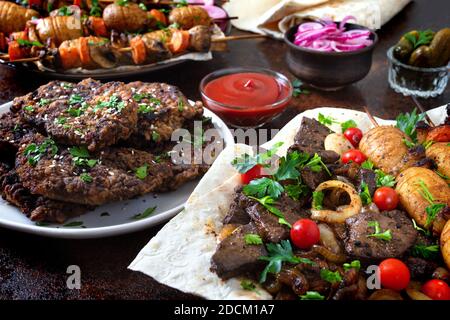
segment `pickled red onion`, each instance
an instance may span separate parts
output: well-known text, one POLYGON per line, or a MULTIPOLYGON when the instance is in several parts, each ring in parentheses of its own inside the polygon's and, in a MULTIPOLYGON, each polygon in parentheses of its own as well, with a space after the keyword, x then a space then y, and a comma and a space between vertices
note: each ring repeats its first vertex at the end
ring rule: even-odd
POLYGON ((365 29, 355 29, 345 31, 345 25, 350 20, 357 20, 352 16, 347 16, 337 25, 336 23, 327 21, 307 22, 299 25, 297 32, 294 36, 294 44, 298 46, 320 51, 333 51, 337 52, 354 51, 364 48, 373 44, 373 42, 370 38, 372 31, 365 29))

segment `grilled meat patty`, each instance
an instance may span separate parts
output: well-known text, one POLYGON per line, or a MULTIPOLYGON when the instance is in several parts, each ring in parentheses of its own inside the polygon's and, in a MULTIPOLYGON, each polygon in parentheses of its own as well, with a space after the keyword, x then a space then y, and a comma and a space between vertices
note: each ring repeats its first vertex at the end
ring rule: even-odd
POLYGON ((199 101, 192 106, 184 95, 177 87, 163 83, 145 83, 137 81, 127 85, 133 92, 133 99, 138 103, 138 129, 127 142, 138 146, 147 146, 170 140, 174 131, 182 127, 184 123, 193 119, 201 119, 203 112, 203 106, 199 101))
POLYGON ((87 79, 75 85, 62 82, 52 82, 47 85, 24 97, 15 100, 12 108, 20 113, 23 120, 38 128, 50 136, 58 143, 73 145, 86 145, 91 152, 115 144, 119 141, 127 139, 137 128, 137 104, 132 98, 132 92, 127 86, 120 82, 111 82, 103 84, 91 79, 87 79))

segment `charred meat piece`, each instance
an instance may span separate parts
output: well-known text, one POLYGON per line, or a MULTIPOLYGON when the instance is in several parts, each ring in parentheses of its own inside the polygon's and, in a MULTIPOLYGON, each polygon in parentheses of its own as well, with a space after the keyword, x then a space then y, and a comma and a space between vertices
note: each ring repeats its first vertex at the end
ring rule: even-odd
POLYGON ((238 188, 235 192, 233 198, 230 208, 228 212, 223 221, 224 224, 248 224, 250 221, 250 217, 246 211, 246 208, 254 204, 254 201, 245 196, 242 192, 242 188, 238 188))
POLYGON ((431 278, 434 271, 439 265, 435 262, 426 260, 421 258, 413 257, 408 257, 406 261, 406 265, 407 265, 411 273, 411 277, 414 279, 425 280, 431 278))
POLYGON ((298 151, 307 153, 311 155, 325 150, 324 143, 325 138, 332 132, 328 128, 320 123, 316 120, 305 117, 303 117, 300 128, 296 135, 294 139, 294 145, 289 149, 292 151, 296 150, 298 151))
POLYGON ((309 167, 306 167, 301 170, 301 178, 304 183, 307 186, 311 189, 314 190, 323 182, 330 179, 330 177, 326 171, 324 170, 317 172, 312 171, 309 167))
POLYGON ((14 158, 16 152, 20 145, 22 138, 33 130, 28 124, 21 122, 19 115, 9 112, 0 116, 0 158, 4 160, 7 156, 11 160, 10 154, 14 158))
POLYGON ((170 140, 173 132, 182 127, 183 123, 192 119, 201 119, 203 112, 203 105, 199 102, 192 106, 187 99, 177 87, 162 83, 151 83, 133 82, 127 85, 133 92, 133 98, 138 105, 138 131, 127 141, 134 145, 141 145, 145 144, 148 146, 170 140))
POLYGON ((34 194, 42 195, 51 199, 89 205, 99 205, 109 202, 128 199, 151 192, 160 186, 167 177, 174 177, 170 166, 163 163, 157 163, 154 156, 150 153, 129 148, 107 148, 96 154, 91 154, 79 149, 71 149, 59 147, 51 140, 39 135, 29 137, 19 151, 16 163, 16 170, 23 184, 34 194), (140 167, 140 177, 135 173, 140 167))
POLYGON ((377 187, 376 180, 377 179, 376 175, 374 171, 362 168, 360 168, 358 172, 357 181, 357 190, 361 193, 363 188, 363 184, 366 184, 368 188, 369 192, 371 196, 373 195, 377 187))
POLYGON ((44 197, 31 194, 28 188, 24 187, 14 170, 0 176, 0 190, 3 198, 20 209, 27 217, 34 221, 40 221, 62 223, 68 219, 83 214, 92 209, 88 206, 79 205, 60 201, 55 201, 44 197))
POLYGON ((245 234, 257 234, 257 230, 252 224, 248 224, 239 227, 229 236, 220 243, 216 251, 212 257, 212 270, 221 278, 225 280, 234 277, 242 275, 255 273, 263 269, 265 263, 258 258, 267 255, 264 245, 249 245, 245 243, 245 234))
POLYGON ((40 88, 24 99, 18 99, 14 104, 15 111, 21 107, 20 114, 25 121, 45 132, 59 143, 74 145, 86 145, 91 152, 114 144, 121 140, 127 139, 137 128, 137 105, 132 99, 132 91, 121 82, 110 82, 105 85, 91 79, 86 79, 76 85, 64 83, 51 83, 40 88))
MULTIPOLYGON (((247 212, 253 222, 258 230, 258 234, 262 237, 264 241, 277 243, 284 239, 288 239, 290 230, 287 226, 279 223, 279 218, 268 211, 260 204, 256 204, 247 208, 247 212)), ((277 207, 283 214, 287 222, 291 224, 291 225, 301 218, 309 217, 309 214, 305 210, 300 208, 297 202, 284 195, 283 195, 278 202, 277 207)))
POLYGON ((351 256, 367 260, 379 260, 392 257, 402 257, 416 241, 417 232, 414 228, 412 222, 404 212, 397 210, 385 211, 379 213, 371 211, 364 212, 349 218, 345 221, 348 229, 347 237, 345 243, 345 248, 348 254, 351 256), (370 222, 378 222, 382 233, 390 229, 392 239, 388 241, 371 236, 375 233, 375 228, 369 225, 370 222))

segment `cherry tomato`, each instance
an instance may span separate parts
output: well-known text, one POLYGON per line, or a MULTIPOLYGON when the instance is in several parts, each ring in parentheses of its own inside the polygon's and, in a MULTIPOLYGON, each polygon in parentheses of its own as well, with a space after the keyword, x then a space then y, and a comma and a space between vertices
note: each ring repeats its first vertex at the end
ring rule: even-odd
POLYGON ((441 280, 435 279, 431 280, 430 280, 423 285, 421 291, 426 295, 432 299, 435 300, 450 300, 450 289, 449 285, 445 282, 441 280))
POLYGON ((410 272, 407 266, 401 261, 394 258, 390 258, 383 261, 379 264, 379 269, 380 275, 381 285, 386 288, 398 291, 405 289, 408 285, 410 280, 410 272))
POLYGON ((345 137, 355 148, 358 147, 359 143, 361 140, 363 136, 363 135, 362 131, 358 128, 349 128, 344 131, 344 135, 345 137))
POLYGON ((309 219, 301 219, 296 221, 292 227, 290 234, 291 239, 295 246, 301 249, 310 249, 313 245, 318 243, 320 239, 320 231, 316 223, 309 219))
POLYGON ((392 210, 396 208, 398 204, 399 200, 399 196, 395 190, 389 187, 379 187, 375 192, 373 197, 373 201, 377 206, 380 210, 392 210))
POLYGON ((249 184, 251 180, 257 179, 263 177, 263 167, 260 165, 255 165, 254 167, 245 173, 241 174, 241 180, 243 184, 249 184))
POLYGON ((362 164, 368 158, 360 151, 355 149, 351 149, 343 154, 341 158, 343 163, 345 164, 350 162, 354 162, 358 164, 362 164))

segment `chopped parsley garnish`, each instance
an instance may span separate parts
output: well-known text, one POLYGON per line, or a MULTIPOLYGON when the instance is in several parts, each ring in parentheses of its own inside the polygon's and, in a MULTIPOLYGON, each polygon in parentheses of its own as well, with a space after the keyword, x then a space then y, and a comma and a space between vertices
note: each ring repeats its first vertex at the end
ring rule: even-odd
POLYGON ((63 6, 58 9, 58 16, 69 16, 73 15, 74 12, 67 6, 63 6))
POLYGON ((73 161, 76 166, 87 166, 91 168, 92 168, 97 164, 98 160, 92 159, 88 159, 91 157, 90 156, 89 152, 86 147, 82 146, 84 147, 73 147, 69 149, 70 154, 72 155, 72 159, 73 161))
POLYGON ((31 46, 43 47, 44 45, 38 41, 32 41, 24 39, 17 39, 17 43, 22 46, 33 47, 31 46))
POLYGON ((145 11, 147 11, 148 10, 145 4, 143 3, 139 3, 139 8, 145 11))
POLYGON ((404 37, 406 39, 410 42, 414 49, 418 48, 420 46, 425 45, 429 45, 433 39, 434 35, 433 31, 429 29, 422 31, 418 31, 418 37, 412 34, 408 33, 405 34, 404 37))
POLYGON ((342 281, 342 278, 338 270, 334 272, 330 270, 326 269, 321 269, 320 273, 320 277, 324 280, 332 284, 337 283, 342 281))
POLYGON ((402 139, 402 140, 406 147, 410 149, 411 148, 415 147, 416 145, 415 143, 405 138, 402 139))
POLYGON ((373 170, 374 166, 373 162, 369 161, 371 160, 367 160, 365 161, 361 164, 361 168, 369 170, 373 170))
POLYGON ((56 155, 57 151, 58 153, 58 148, 55 143, 52 139, 45 139, 42 143, 38 145, 34 143, 28 145, 24 151, 24 155, 27 157, 29 165, 35 166, 40 159, 41 159, 44 154, 48 153, 52 156, 56 155))
POLYGON ((82 97, 80 95, 76 94, 72 94, 69 98, 69 101, 68 101, 70 105, 73 105, 81 103, 84 101, 82 97))
POLYGON ((301 198, 300 197, 308 195, 309 191, 309 189, 306 185, 302 184, 290 184, 285 186, 284 185, 284 190, 289 197, 295 200, 299 200, 301 198))
POLYGON ((178 2, 176 6, 176 7, 181 8, 179 7, 184 7, 188 6, 188 1, 186 0, 180 0, 176 1, 178 2))
POLYGON ((88 173, 82 173, 80 176, 80 178, 83 182, 88 183, 92 183, 93 181, 92 175, 91 177, 88 173))
POLYGON ((67 119, 66 117, 57 117, 59 118, 55 118, 54 123, 60 125, 64 125, 66 123, 67 119))
POLYGON ((350 263, 344 263, 343 265, 344 271, 349 271, 347 270, 353 269, 360 270, 361 266, 361 264, 359 260, 355 260, 350 263))
POLYGON ((29 105, 30 106, 25 106, 24 109, 25 111, 30 112, 34 112, 34 107, 29 105))
POLYGON ((427 216, 426 222, 425 224, 425 228, 428 228, 433 222, 438 214, 446 205, 443 203, 435 203, 435 200, 428 187, 424 182, 423 180, 419 179, 418 184, 420 188, 419 192, 421 195, 429 204, 425 209, 427 216))
POLYGON ((301 94, 308 94, 310 93, 309 90, 302 88, 303 84, 299 79, 296 79, 292 81, 293 92, 292 95, 293 97, 297 97, 301 94))
POLYGON ((129 1, 127 0, 118 0, 116 3, 120 6, 124 6, 128 5, 129 1))
POLYGON ((258 234, 246 234, 244 237, 245 243, 248 245, 259 245, 263 244, 263 242, 261 238, 258 234))
POLYGON ((392 237, 391 230, 389 229, 383 232, 382 231, 380 225, 378 221, 369 221, 367 225, 369 226, 367 227, 373 227, 375 230, 373 234, 368 235, 368 237, 372 237, 386 241, 391 241, 392 239, 392 237))
POLYGON ((409 113, 404 114, 400 114, 396 119, 397 122, 396 127, 400 129, 402 131, 411 139, 413 143, 417 143, 417 138, 416 125, 418 122, 423 120, 425 116, 424 114, 417 114, 416 109, 414 109, 411 114, 409 113))
POLYGON ((90 16, 100 17, 102 14, 102 10, 99 4, 99 1, 97 0, 91 0, 91 4, 90 13, 89 11, 90 16))
POLYGON ((243 280, 240 282, 241 288, 248 291, 252 291, 259 295, 259 293, 256 287, 256 286, 252 281, 248 280, 243 280))
POLYGON ((146 99, 151 103, 157 105, 161 105, 161 101, 150 94, 148 93, 137 93, 133 95, 133 100, 137 102, 141 102, 142 100, 146 99))
POLYGON ((339 123, 337 120, 330 116, 326 116, 321 113, 319 113, 318 116, 318 120, 321 124, 326 126, 331 125, 334 123, 339 123))
POLYGON ((258 154, 255 156, 251 156, 246 153, 241 156, 234 159, 231 163, 238 171, 240 173, 246 173, 256 165, 258 164, 265 167, 268 166, 267 162, 275 155, 278 150, 283 144, 283 141, 275 144, 272 148, 267 151, 263 153, 258 154))
POLYGON ((422 144, 422 146, 426 149, 427 149, 433 145, 434 143, 435 142, 431 140, 429 141, 425 140, 422 144))
POLYGON ((323 205, 324 193, 321 191, 314 191, 313 193, 312 208, 317 210, 321 210, 323 209, 323 205))
POLYGON ((139 220, 144 219, 152 215, 155 211, 157 207, 155 206, 156 207, 151 207, 145 210, 143 213, 137 214, 132 217, 133 220, 139 220))
POLYGON ((428 246, 420 244, 418 244, 413 247, 411 252, 413 256, 431 260, 436 259, 439 255, 440 249, 439 245, 432 245, 428 246))
POLYGON ((152 133, 152 139, 154 142, 158 142, 160 138, 160 136, 158 132, 154 131, 152 133))
POLYGON ((325 297, 318 292, 316 291, 307 291, 305 295, 301 295, 300 298, 302 300, 325 300, 325 297))
POLYGON ((263 198, 264 196, 268 196, 272 198, 276 199, 280 196, 284 189, 282 185, 276 181, 273 180, 266 177, 262 177, 264 178, 256 179, 252 180, 249 184, 244 186, 243 191, 245 195, 249 196, 253 196, 259 198, 263 198))
POLYGON ((181 112, 184 110, 185 106, 185 104, 182 98, 180 97, 179 97, 178 101, 177 105, 178 103, 178 111, 181 112))
POLYGON ((137 168, 135 171, 135 173, 136 177, 142 180, 144 180, 148 175, 147 171, 148 169, 148 165, 146 164, 142 166, 137 168))
POLYGON ((112 95, 109 99, 108 101, 98 102, 95 108, 94 107, 94 111, 96 111, 102 108, 114 109, 120 112, 126 107, 125 102, 120 99, 119 96, 115 95, 112 95))
POLYGON ((264 283, 266 281, 268 273, 276 274, 280 272, 283 262, 295 264, 303 263, 306 264, 314 265, 314 262, 309 259, 297 257, 293 254, 292 247, 289 240, 283 240, 279 243, 270 243, 266 245, 268 256, 262 256, 258 258, 263 261, 269 262, 263 271, 260 276, 260 283, 264 283))
POLYGON ((48 99, 41 98, 39 102, 37 103, 41 106, 44 106, 49 104, 51 101, 52 100, 48 99))
POLYGON ((366 183, 363 181, 362 180, 361 187, 361 191, 359 194, 360 197, 362 201, 363 205, 368 205, 372 203, 372 200, 367 183, 366 183))
POLYGON ((418 226, 416 221, 413 218, 412 220, 413 226, 416 230, 421 232, 427 236, 430 236, 431 234, 432 233, 428 230, 426 230, 418 226))
MULTIPOLYGON (((73 84, 68 82, 65 82, 60 85, 65 89, 68 89, 73 88, 73 84)), ((96 1, 98 0, 93 0, 96 1)))
POLYGON ((395 177, 385 173, 381 170, 377 169, 375 170, 376 178, 376 184, 378 188, 384 186, 388 187, 392 187, 395 186, 396 182, 395 181, 395 177))
POLYGON ((341 123, 342 134, 343 133, 348 129, 351 128, 357 128, 357 123, 353 120, 348 120, 346 121, 341 123))
POLYGON ((138 106, 138 113, 145 113, 143 114, 149 113, 153 113, 155 110, 155 108, 149 105, 144 103, 140 103, 138 106))
POLYGON ((279 218, 277 223, 288 226, 290 228, 292 228, 292 226, 285 218, 283 213, 277 208, 273 205, 276 205, 276 201, 272 198, 269 196, 264 197, 260 199, 250 196, 248 196, 249 198, 254 200, 261 204, 264 208, 274 215, 279 218))

